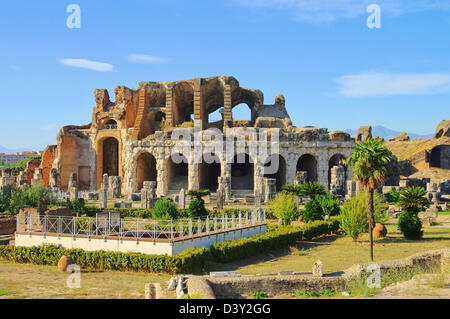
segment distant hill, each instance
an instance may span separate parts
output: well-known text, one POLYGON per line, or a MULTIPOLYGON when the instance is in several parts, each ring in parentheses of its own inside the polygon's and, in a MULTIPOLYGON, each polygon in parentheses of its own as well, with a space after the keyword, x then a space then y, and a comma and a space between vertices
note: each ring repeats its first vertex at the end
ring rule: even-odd
MULTIPOLYGON (((396 137, 400 134, 401 134, 401 131, 397 131, 387 128, 383 126, 372 126, 372 133, 373 137, 378 136, 385 139, 386 140, 396 137)), ((427 134, 423 135, 410 132, 407 132, 408 136, 412 139, 425 139, 432 138, 434 134, 427 134)), ((357 130, 347 129, 344 131, 348 133, 352 136, 356 136, 357 132, 357 130)))
POLYGON ((20 152, 33 151, 30 149, 21 148, 15 149, 9 149, 0 145, 0 153, 11 154, 16 154, 17 152, 22 153, 20 152))

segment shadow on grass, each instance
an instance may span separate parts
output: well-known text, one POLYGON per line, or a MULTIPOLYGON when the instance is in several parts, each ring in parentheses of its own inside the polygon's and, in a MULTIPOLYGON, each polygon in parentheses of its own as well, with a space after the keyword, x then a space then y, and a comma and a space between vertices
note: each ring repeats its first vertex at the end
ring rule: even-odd
MULTIPOLYGON (((205 272, 207 273, 211 271, 234 271, 239 268, 260 263, 269 262, 274 262, 281 258, 289 255, 293 253, 292 247, 282 247, 284 248, 279 248, 266 253, 265 253, 228 263, 220 263, 216 262, 211 259, 207 262, 205 272)), ((318 238, 313 241, 300 241, 294 246, 299 250, 303 251, 307 254, 307 250, 317 247, 322 246, 327 246, 338 239, 341 236, 334 235, 332 236, 326 236, 318 238)))

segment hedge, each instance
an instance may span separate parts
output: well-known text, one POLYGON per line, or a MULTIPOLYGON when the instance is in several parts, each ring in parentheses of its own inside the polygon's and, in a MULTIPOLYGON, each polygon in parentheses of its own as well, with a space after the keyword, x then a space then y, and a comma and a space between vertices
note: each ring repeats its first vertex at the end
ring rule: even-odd
POLYGON ((327 221, 315 221, 299 227, 289 226, 269 226, 269 231, 266 233, 244 238, 217 243, 213 243, 210 248, 211 254, 216 261, 223 263, 229 262, 260 254, 278 248, 293 245, 300 240, 309 240, 324 235, 328 235, 337 232, 339 228, 339 221, 333 218, 327 221))
POLYGON ((0 258, 19 263, 29 263, 41 265, 57 265, 59 259, 64 255, 70 255, 76 264, 84 269, 95 270, 143 271, 144 272, 177 274, 180 273, 191 273, 201 271, 204 267, 210 251, 206 248, 190 248, 174 256, 160 255, 150 255, 139 253, 129 253, 98 251, 85 251, 81 249, 67 249, 52 245, 28 247, 17 247, 8 245, 4 245, 0 247, 0 258))

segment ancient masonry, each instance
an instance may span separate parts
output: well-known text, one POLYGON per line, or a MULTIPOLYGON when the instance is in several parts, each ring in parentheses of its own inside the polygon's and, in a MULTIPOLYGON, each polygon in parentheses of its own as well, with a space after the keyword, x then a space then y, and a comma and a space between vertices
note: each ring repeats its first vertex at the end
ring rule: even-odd
MULTIPOLYGON (((345 166, 344 159, 350 156, 353 141, 348 133, 307 126, 303 127, 293 126, 285 107, 285 98, 281 95, 276 96, 274 104, 266 105, 261 90, 242 88, 234 77, 220 76, 170 82, 141 82, 135 91, 121 85, 115 88, 116 102, 111 102, 107 89, 95 89, 95 104, 91 123, 83 126, 64 126, 57 135, 58 145, 48 146, 43 155, 43 163, 37 177, 50 187, 70 191, 75 196, 75 190, 95 192, 101 190, 100 195, 115 197, 124 195, 130 198, 144 190, 148 200, 152 197, 150 188, 155 188, 156 197, 179 194, 181 190, 207 188, 228 199, 233 194, 244 194, 267 200, 286 183, 303 183, 307 181, 318 181, 334 193, 344 195, 355 190, 350 167, 345 166), (222 131, 224 141, 231 137, 238 139, 242 137, 242 128, 253 128, 257 133, 265 128, 270 132, 279 129, 278 153, 268 156, 256 156, 247 151, 239 152, 235 148, 230 160, 226 160, 225 152, 220 155, 212 154, 214 161, 193 162, 193 150, 183 158, 181 163, 172 159, 171 152, 175 142, 171 136, 176 128, 184 128, 194 135, 194 123, 200 123, 203 130, 213 128, 222 131), (251 116, 249 120, 233 120, 233 108, 242 104, 249 108, 251 116), (279 161, 279 170, 275 173, 265 174, 265 169, 277 156, 279 161), (212 113, 220 114, 221 120, 209 121, 212 113), (243 159, 243 163, 238 163, 237 157, 243 159)), ((203 139, 201 143, 206 147, 211 140, 203 139)), ((245 138, 246 151, 250 143, 245 138)), ((10 178, 8 174, 2 178, 10 178)))

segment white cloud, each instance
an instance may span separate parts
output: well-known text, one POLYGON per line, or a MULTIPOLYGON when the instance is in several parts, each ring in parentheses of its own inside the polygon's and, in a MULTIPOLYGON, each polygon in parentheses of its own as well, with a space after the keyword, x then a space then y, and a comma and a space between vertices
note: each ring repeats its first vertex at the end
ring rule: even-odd
POLYGON ((366 9, 369 4, 378 4, 381 8, 381 14, 385 13, 391 16, 396 16, 411 12, 435 9, 450 9, 450 0, 233 0, 238 5, 252 9, 263 8, 282 10, 290 11, 298 21, 305 22, 320 23, 333 21, 342 18, 354 18, 363 14, 367 14, 366 9))
POLYGON ((57 125, 53 124, 49 124, 43 127, 42 128, 42 129, 48 131, 46 130, 51 130, 57 128, 57 125))
POLYGON ((340 77, 335 81, 339 85, 338 94, 348 97, 370 97, 383 96, 406 95, 429 94, 446 92, 450 91, 450 73, 430 73, 420 74, 416 73, 406 74, 399 74, 376 72, 361 73, 363 74, 345 75, 340 77))
POLYGON ((167 59, 150 55, 142 54, 130 54, 128 57, 129 60, 133 62, 142 63, 163 63, 167 62, 167 59))
POLYGON ((107 63, 99 62, 83 59, 71 59, 65 58, 67 59, 62 59, 59 61, 61 64, 73 67, 77 67, 92 70, 103 72, 109 72, 113 70, 113 66, 112 65, 107 63))

